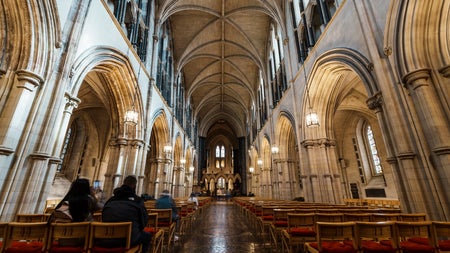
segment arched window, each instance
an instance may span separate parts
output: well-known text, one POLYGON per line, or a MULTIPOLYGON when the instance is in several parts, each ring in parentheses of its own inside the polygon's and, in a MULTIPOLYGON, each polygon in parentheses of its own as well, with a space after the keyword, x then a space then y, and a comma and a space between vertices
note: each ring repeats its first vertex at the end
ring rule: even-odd
POLYGON ((287 82, 285 74, 283 54, 282 41, 281 33, 279 28, 273 23, 270 31, 271 35, 269 39, 268 44, 270 52, 268 56, 267 63, 269 67, 270 75, 269 74, 272 97, 272 105, 275 107, 278 103, 282 97, 284 92, 287 88, 287 82))
POLYGON ((360 178, 362 183, 369 183, 374 177, 383 176, 383 170, 379 153, 379 146, 376 145, 376 137, 370 124, 366 119, 360 119, 357 125, 357 138, 353 139, 354 150, 360 178))
POLYGON ((378 153, 377 147, 375 141, 371 127, 368 123, 365 129, 365 134, 367 141, 370 156, 373 167, 372 172, 376 175, 380 175, 384 172, 383 171, 378 153))
POLYGON ((216 168, 224 168, 225 166, 225 147, 222 145, 218 145, 217 147, 216 145, 215 158, 215 164, 216 168))
MULTIPOLYGON (((69 153, 69 149, 71 148, 71 143, 73 142, 71 136, 72 138, 72 131, 74 126, 69 127, 71 128, 68 128, 65 138, 63 148, 61 153, 61 157, 60 157, 62 161, 65 161, 65 158, 68 153, 69 153)), ((62 172, 63 164, 61 163, 59 163, 57 168, 57 172, 62 172)))

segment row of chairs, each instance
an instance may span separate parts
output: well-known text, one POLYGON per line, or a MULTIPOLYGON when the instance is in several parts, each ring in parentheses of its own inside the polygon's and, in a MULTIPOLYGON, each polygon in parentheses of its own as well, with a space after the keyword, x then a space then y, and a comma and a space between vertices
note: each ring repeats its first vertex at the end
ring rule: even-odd
MULTIPOLYGON (((130 245, 131 227, 131 222, 82 222, 60 223, 36 222, 4 222, 0 224, 0 235, 1 241, 0 248, 0 252, 10 253, 29 252, 47 252, 60 253, 67 252, 80 253, 85 252, 92 253, 115 252, 141 252, 141 245, 137 245, 133 247, 130 245)), ((153 236, 152 241, 152 248, 150 252, 154 253, 158 252, 162 252, 158 245, 158 241, 163 232, 162 230, 153 236)))
POLYGON ((177 233, 180 241, 181 240, 188 235, 189 235, 195 223, 200 219, 204 209, 208 207, 210 203, 207 198, 203 198, 196 209, 192 202, 177 200, 177 204, 179 217, 178 226, 176 222, 172 220, 172 209, 157 209, 150 203, 146 203, 147 210, 150 218, 147 227, 149 227, 147 230, 153 231, 151 228, 163 229, 164 233, 162 246, 166 251, 170 251, 174 241, 175 233, 177 233), (156 218, 153 217, 156 213, 156 218))
POLYGON ((330 252, 353 253, 360 252, 373 253, 377 252, 382 253, 413 252, 427 253, 444 252, 450 252, 450 222, 427 221, 419 222, 385 221, 383 222, 317 222, 315 227, 305 228, 291 228, 282 230, 282 252, 297 252, 299 248, 306 252, 314 253, 321 252, 330 252))
POLYGON ((344 203, 349 206, 362 206, 377 207, 392 208, 396 208, 400 209, 400 200, 396 199, 374 198, 367 198, 363 199, 344 199, 344 203))
POLYGON ((295 210, 289 209, 274 209, 272 215, 268 216, 263 216, 258 219, 260 223, 260 229, 264 229, 264 226, 268 227, 269 232, 272 245, 276 248, 280 246, 278 243, 281 237, 281 230, 286 229, 290 230, 292 228, 309 228, 314 227, 317 222, 353 222, 357 221, 366 222, 395 221, 403 221, 407 222, 422 221, 427 221, 426 213, 404 214, 376 213, 367 213, 363 214, 351 213, 295 213, 295 210))

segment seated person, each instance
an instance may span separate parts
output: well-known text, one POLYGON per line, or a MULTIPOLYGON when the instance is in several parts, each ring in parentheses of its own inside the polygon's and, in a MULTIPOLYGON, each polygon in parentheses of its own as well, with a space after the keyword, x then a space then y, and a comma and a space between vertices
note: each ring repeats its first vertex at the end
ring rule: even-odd
MULTIPOLYGON (((143 231, 148 222, 148 215, 143 200, 135 194, 135 192, 137 181, 136 177, 132 176, 127 176, 124 181, 122 186, 114 190, 113 195, 104 205, 102 212, 102 221, 107 222, 119 222, 132 221, 131 244, 132 248, 137 245, 142 244, 142 252, 147 252, 151 242, 152 235, 150 233, 143 231)), ((102 246, 117 246, 116 243, 110 241, 108 242, 101 242, 102 246)))

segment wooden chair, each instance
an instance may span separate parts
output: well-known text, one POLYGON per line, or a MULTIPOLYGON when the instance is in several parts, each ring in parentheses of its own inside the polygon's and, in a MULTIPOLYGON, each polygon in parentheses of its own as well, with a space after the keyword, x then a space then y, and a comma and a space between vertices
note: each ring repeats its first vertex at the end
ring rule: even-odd
POLYGON ((395 225, 395 221, 386 221, 382 222, 356 222, 358 236, 357 240, 358 250, 363 253, 365 252, 376 253, 396 253, 398 246, 398 239, 396 234, 395 225))
POLYGON ((433 226, 434 230, 435 243, 438 247, 438 252, 450 252, 450 222, 432 221, 433 226))
POLYGON ((357 221, 367 222, 371 221, 371 218, 372 214, 368 213, 344 213, 344 221, 352 221, 356 222, 357 221))
POLYGON ((156 233, 152 235, 152 239, 151 246, 149 253, 155 253, 159 252, 162 253, 163 251, 163 247, 164 231, 161 229, 159 229, 156 233))
POLYGON ((92 215, 93 221, 101 222, 102 220, 102 212, 100 211, 96 211, 98 212, 94 212, 92 215))
POLYGON ((27 214, 23 213, 21 214, 16 214, 15 218, 15 222, 46 222, 48 218, 49 215, 39 214, 27 214))
POLYGON ((399 214, 391 213, 374 213, 373 212, 371 221, 373 222, 386 221, 398 221, 400 220, 400 216, 399 214))
POLYGON ((48 233, 48 229, 47 222, 9 222, 8 225, 6 234, 4 240, 4 246, 3 252, 7 253, 34 252, 44 252, 46 247, 46 241, 48 233))
POLYGON ((89 236, 89 252, 92 253, 123 252, 130 253, 141 252, 141 245, 138 245, 131 247, 130 241, 131 239, 131 222, 91 222, 89 236))
POLYGON ((159 251, 162 252, 162 248, 164 240, 164 230, 159 228, 158 227, 158 213, 148 213, 149 220, 148 221, 147 226, 143 230, 151 234, 152 234, 152 238, 151 251, 149 252, 155 252, 155 253, 159 251))
POLYGON ((4 252, 3 251, 4 242, 7 230, 8 223, 6 222, 0 222, 0 252, 4 252))
POLYGON ((400 214, 399 220, 408 222, 421 221, 426 221, 427 219, 426 214, 424 213, 417 213, 407 214, 401 213, 403 214, 400 214))
POLYGON ((315 241, 316 239, 315 223, 316 219, 315 213, 288 213, 287 216, 288 228, 282 231, 282 239, 286 240, 283 244, 291 253, 300 251, 303 247, 304 243, 308 241, 315 241))
POLYGON ((88 248, 90 222, 72 222, 70 223, 54 223, 50 224, 49 233, 46 250, 50 253, 63 253, 67 252, 76 253, 80 253, 87 252, 88 248))
POLYGON ((289 213, 295 213, 295 209, 285 208, 277 208, 273 210, 273 220, 270 227, 270 232, 272 243, 276 249, 277 249, 282 246, 277 243, 281 241, 281 230, 287 228, 288 224, 287 218, 289 213))
POLYGON ((157 213, 158 215, 157 227, 163 229, 164 231, 164 240, 163 244, 169 248, 171 247, 172 242, 174 239, 175 230, 176 226, 175 222, 172 221, 172 209, 150 209, 151 214, 152 213, 157 213))
POLYGON ((356 224, 353 222, 317 222, 317 233, 318 242, 305 242, 305 251, 310 253, 327 252, 354 253, 358 252, 356 243, 357 239, 356 224))
POLYGON ((396 231, 399 241, 399 246, 400 252, 412 252, 431 253, 436 252, 437 248, 432 223, 431 221, 425 222, 407 222, 397 221, 396 224, 396 231))
POLYGON ((344 218, 344 214, 342 213, 316 213, 316 221, 323 222, 343 222, 344 218))

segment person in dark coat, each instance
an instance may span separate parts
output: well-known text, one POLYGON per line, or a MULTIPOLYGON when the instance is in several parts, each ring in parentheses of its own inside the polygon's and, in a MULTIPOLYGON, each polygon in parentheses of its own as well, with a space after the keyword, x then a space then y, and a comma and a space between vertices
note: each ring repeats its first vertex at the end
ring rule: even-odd
POLYGON ((144 230, 148 222, 148 214, 144 202, 135 192, 137 181, 136 176, 127 176, 124 181, 122 186, 114 190, 113 195, 104 205, 102 211, 102 221, 107 222, 117 222, 132 221, 131 246, 135 246, 142 243, 142 252, 147 252, 150 246, 152 235, 144 230))

